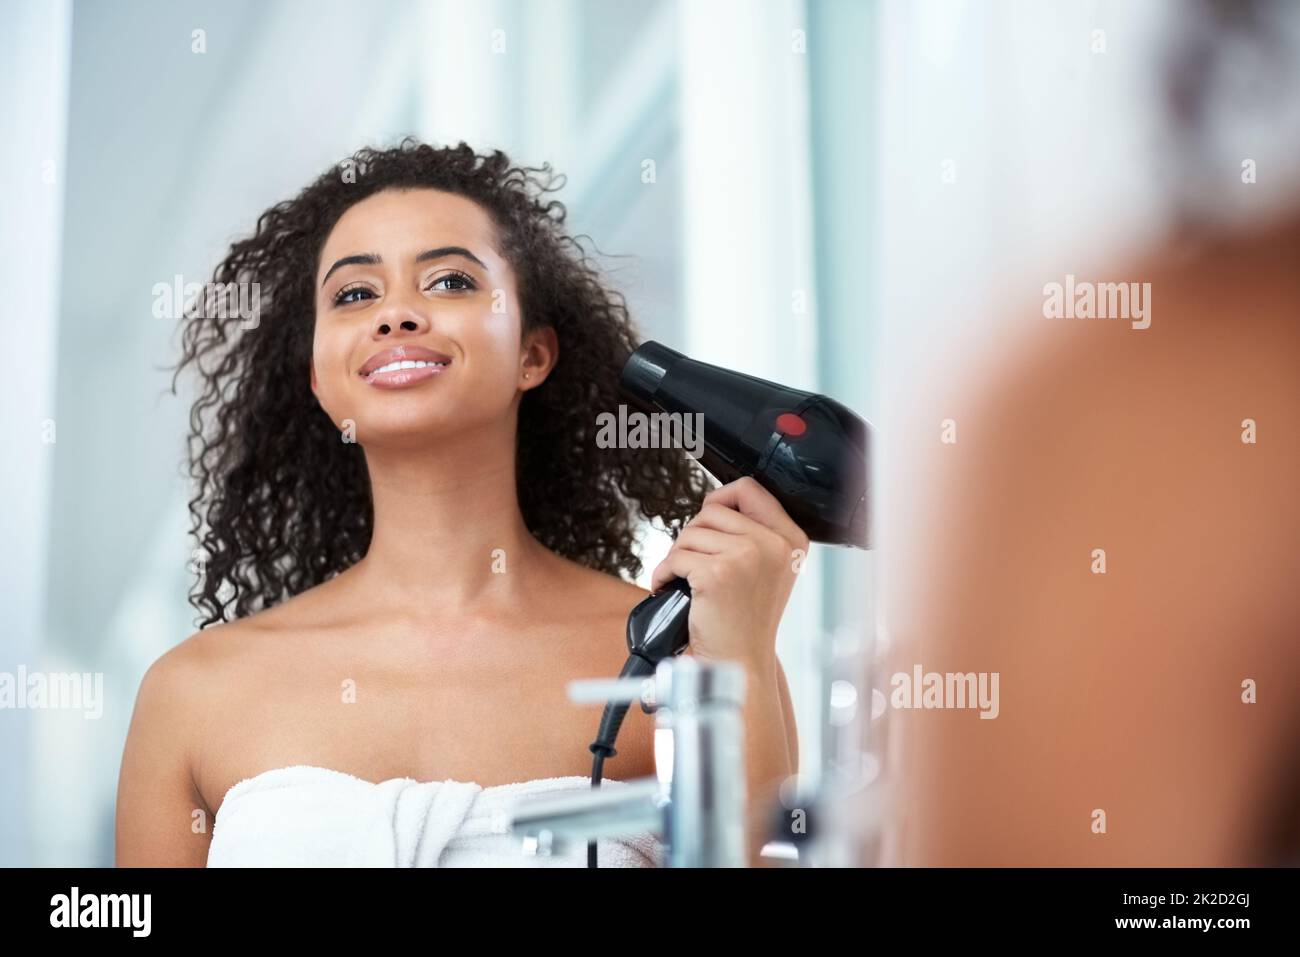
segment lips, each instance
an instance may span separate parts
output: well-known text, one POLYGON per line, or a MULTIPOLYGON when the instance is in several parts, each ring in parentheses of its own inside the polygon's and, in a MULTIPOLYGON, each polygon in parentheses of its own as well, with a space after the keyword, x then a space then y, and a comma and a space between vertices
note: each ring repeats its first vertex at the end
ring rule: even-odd
POLYGON ((358 374, 367 379, 377 374, 386 376, 394 372, 428 368, 432 366, 444 368, 452 362, 451 356, 419 346, 405 345, 382 350, 370 357, 358 370, 358 374))

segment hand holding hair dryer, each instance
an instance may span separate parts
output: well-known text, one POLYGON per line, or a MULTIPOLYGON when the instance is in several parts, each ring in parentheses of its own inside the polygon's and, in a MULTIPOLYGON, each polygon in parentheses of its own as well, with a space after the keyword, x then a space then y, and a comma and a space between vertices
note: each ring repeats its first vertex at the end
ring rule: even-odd
MULTIPOLYGON (((699 463, 723 485, 750 475, 767 489, 812 541, 867 549, 871 547, 868 494, 869 423, 835 400, 694 360, 656 342, 647 341, 630 356, 621 374, 621 387, 630 404, 647 414, 662 413, 703 414, 703 447, 699 463)), ((662 658, 680 653, 687 647, 690 587, 679 577, 639 603, 628 616, 627 637, 629 656, 620 678, 651 675, 662 658)), ((605 710, 596 741, 590 747, 598 759, 615 755, 614 742, 629 705, 610 705, 605 710)))

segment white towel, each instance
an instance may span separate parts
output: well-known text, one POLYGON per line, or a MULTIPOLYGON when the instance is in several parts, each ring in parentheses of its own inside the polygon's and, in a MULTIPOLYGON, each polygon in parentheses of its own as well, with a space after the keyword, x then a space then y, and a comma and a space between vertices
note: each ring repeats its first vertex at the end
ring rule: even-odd
MULTIPOLYGON (((232 785, 217 811, 207 862, 208 867, 586 867, 586 844, 574 844, 550 855, 525 855, 520 837, 509 832, 508 811, 516 802, 538 794, 591 789, 590 778, 579 776, 548 778, 490 787, 462 781, 421 782, 405 777, 374 783, 331 768, 297 765, 267 771, 232 785)), ((664 865, 667 847, 653 833, 644 833, 598 841, 600 867, 655 867, 664 865)), ((602 781, 601 788, 627 787, 626 781, 602 781)))

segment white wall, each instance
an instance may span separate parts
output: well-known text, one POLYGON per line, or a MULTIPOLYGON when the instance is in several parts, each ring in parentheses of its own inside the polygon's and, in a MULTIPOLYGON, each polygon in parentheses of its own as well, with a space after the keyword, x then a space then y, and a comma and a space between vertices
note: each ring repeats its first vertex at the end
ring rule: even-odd
MULTIPOLYGON (((0 58, 0 128, 7 132, 7 173, 0 181, 0 286, 12 294, 0 317, 5 338, 12 348, 0 411, 0 432, 5 438, 4 467, 0 469, 0 580, 3 584, 3 611, 0 615, 0 672, 15 674, 19 666, 39 670, 45 621, 46 565, 49 486, 59 434, 55 405, 55 353, 59 314, 58 289, 64 185, 67 174, 64 152, 71 4, 57 0, 24 0, 5 6, 6 54, 0 58)), ((30 728, 34 712, 7 709, 0 716, 0 868, 28 863, 32 838, 27 827, 31 756, 30 728)))

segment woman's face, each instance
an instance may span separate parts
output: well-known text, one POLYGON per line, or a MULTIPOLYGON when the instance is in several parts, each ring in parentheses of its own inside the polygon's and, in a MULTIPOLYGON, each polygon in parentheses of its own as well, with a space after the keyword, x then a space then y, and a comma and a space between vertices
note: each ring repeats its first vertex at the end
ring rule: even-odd
POLYGON ((342 216, 326 240, 317 269, 311 384, 321 406, 342 431, 352 426, 354 440, 363 446, 443 438, 453 432, 496 422, 511 424, 519 391, 539 385, 555 362, 554 333, 545 329, 521 344, 521 320, 513 271, 494 249, 494 226, 486 211, 466 197, 431 189, 381 191, 353 205, 342 216))

